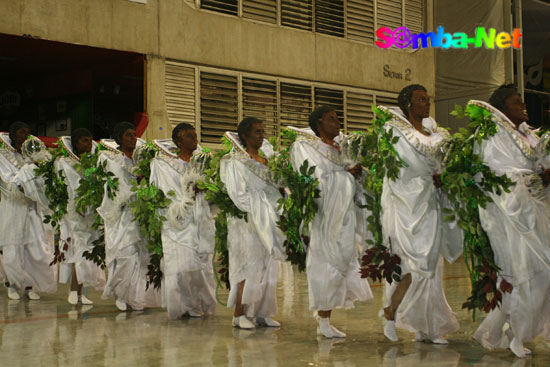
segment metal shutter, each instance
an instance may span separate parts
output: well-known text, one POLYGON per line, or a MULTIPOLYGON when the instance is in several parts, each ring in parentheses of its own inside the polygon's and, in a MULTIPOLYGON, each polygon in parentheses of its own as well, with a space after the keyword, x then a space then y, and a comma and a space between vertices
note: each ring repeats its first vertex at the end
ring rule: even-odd
POLYGON ((405 26, 410 29, 411 33, 419 33, 423 32, 423 13, 424 15, 423 6, 423 0, 405 0, 405 26))
POLYGON ((238 0, 201 0, 200 4, 202 9, 214 11, 223 13, 237 16, 239 8, 238 0))
POLYGON ((346 108, 347 132, 356 131, 365 131, 370 125, 374 116, 374 112, 372 110, 372 106, 374 103, 374 96, 371 94, 354 92, 348 91, 346 94, 346 108))
POLYGON ((195 98, 195 68, 181 65, 181 63, 167 60, 165 65, 165 100, 168 119, 173 127, 182 122, 190 123, 195 127, 195 117, 196 113, 195 98))
POLYGON ((280 126, 286 126, 305 127, 309 126, 308 120, 312 109, 312 102, 311 87, 307 85, 303 85, 286 83, 280 83, 280 126))
POLYGON ((374 42, 374 0, 348 0, 346 3, 347 38, 360 41, 372 43, 374 42))
POLYGON ((345 32, 344 27, 344 0, 315 0, 315 32, 340 37, 344 37, 345 32))
POLYGON ((237 76, 211 73, 200 71, 200 99, 201 117, 200 121, 201 125, 201 142, 212 144, 220 144, 220 139, 227 130, 236 131, 238 123, 238 80, 237 76))
POLYGON ((275 24, 277 23, 277 0, 242 0, 242 4, 243 18, 251 19, 275 24))
POLYGON ((388 27, 392 29, 398 28, 403 26, 403 21, 402 17, 403 7, 402 0, 376 0, 376 6, 377 28, 382 27, 388 27))
POLYGON ((313 13, 312 0, 280 0, 281 6, 281 25, 311 31, 312 27, 313 13))
POLYGON ((277 92, 277 82, 275 81, 243 77, 242 80, 242 113, 243 117, 255 117, 261 120, 264 126, 266 138, 278 135, 278 115, 277 92))
POLYGON ((389 94, 391 95, 387 96, 376 95, 376 106, 383 105, 381 106, 392 107, 399 107, 397 101, 398 94, 389 94))

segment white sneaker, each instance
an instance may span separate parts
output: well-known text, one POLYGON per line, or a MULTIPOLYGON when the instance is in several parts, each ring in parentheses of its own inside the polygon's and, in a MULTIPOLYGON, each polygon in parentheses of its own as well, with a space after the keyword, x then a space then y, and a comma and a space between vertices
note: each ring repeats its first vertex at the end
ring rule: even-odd
POLYGON ((127 306, 126 303, 122 302, 123 301, 116 300, 115 303, 116 307, 121 311, 125 311, 127 310, 127 306))
POLYGON ((27 289, 25 292, 27 297, 30 299, 28 300, 40 300, 40 296, 35 292, 31 289, 27 289))
POLYGON ((93 305, 93 301, 92 301, 85 296, 86 295, 82 295, 79 297, 79 301, 80 301, 82 305, 93 305))
POLYGON ((10 287, 7 287, 8 298, 14 300, 18 300, 21 298, 16 288, 12 286, 8 286, 10 287))
POLYGON ((384 334, 389 340, 393 342, 397 342, 399 340, 396 333, 395 325, 395 321, 393 320, 388 320, 384 318, 383 319, 383 330, 384 334))
POLYGON ((232 324, 235 327, 242 329, 255 329, 255 325, 249 320, 247 319, 245 315, 243 315, 239 317, 233 317, 232 324))
POLYGON ((345 338, 346 336, 347 335, 333 326, 331 324, 332 334, 334 338, 345 338))
POLYGON ((329 318, 325 318, 317 317, 318 325, 317 331, 317 335, 319 335, 323 336, 327 338, 333 338, 334 336, 333 329, 329 322, 329 318))
POLYGON ((435 344, 443 345, 447 345, 449 344, 447 340, 445 338, 441 337, 436 337, 438 338, 432 339, 432 343, 435 344))
POLYGON ((514 337, 510 343, 509 347, 512 352, 519 358, 525 358, 526 356, 525 349, 520 341, 515 337, 514 337))
POLYGON ((272 319, 267 317, 265 318, 257 317, 259 318, 255 318, 254 322, 256 325, 270 327, 280 327, 280 323, 272 319))
POLYGON ((193 311, 189 311, 186 313, 190 316, 188 317, 195 318, 200 318, 202 315, 200 313, 193 311))
POLYGON ((68 298, 68 300, 69 304, 74 305, 76 305, 78 302, 78 295, 77 291, 70 291, 68 298))

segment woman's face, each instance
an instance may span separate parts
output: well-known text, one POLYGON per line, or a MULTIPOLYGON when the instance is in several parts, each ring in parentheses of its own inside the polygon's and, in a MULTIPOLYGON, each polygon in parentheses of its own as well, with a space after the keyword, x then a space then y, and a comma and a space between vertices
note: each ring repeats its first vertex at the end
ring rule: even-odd
POLYGON ((325 137, 332 139, 340 134, 340 122, 337 115, 335 111, 330 111, 325 113, 324 113, 318 126, 320 136, 325 137))
POLYGON ((197 149, 198 141, 196 131, 193 129, 188 129, 179 132, 178 147, 181 150, 193 151, 197 149))
POLYGON ((244 138, 246 143, 246 147, 249 147, 257 150, 262 146, 264 138, 265 131, 264 130, 263 123, 259 122, 254 122, 250 128, 248 133, 244 134, 244 138))
POLYGON ((17 130, 16 130, 13 143, 14 147, 17 147, 22 145, 22 144, 27 138, 30 134, 30 130, 28 127, 24 127, 17 130))
POLYGON ((408 110, 409 112, 409 117, 413 116, 423 118, 429 117, 430 109, 430 99, 426 91, 422 90, 414 90, 411 99, 411 104, 408 110))
POLYGON ((91 153, 93 144, 92 141, 92 137, 84 136, 83 136, 78 139, 76 146, 76 149, 79 156, 84 153, 91 153))
POLYGON ((529 119, 526 109, 526 106, 519 94, 515 94, 507 98, 502 112, 517 126, 524 122, 528 121, 529 119))
POLYGON ((121 136, 120 140, 121 150, 124 151, 133 151, 135 148, 137 141, 136 130, 134 129, 128 129, 124 131, 124 132, 121 136))

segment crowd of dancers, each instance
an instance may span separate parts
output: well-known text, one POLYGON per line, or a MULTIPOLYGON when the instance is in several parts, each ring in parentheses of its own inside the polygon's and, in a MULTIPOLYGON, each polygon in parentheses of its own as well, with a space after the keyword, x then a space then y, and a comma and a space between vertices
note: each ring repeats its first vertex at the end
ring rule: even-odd
MULTIPOLYGON (((84 154, 94 153, 98 146, 87 129, 77 129, 57 142, 69 153, 54 160, 55 170, 65 182, 68 201, 65 215, 60 219, 57 243, 62 254, 59 266, 53 265, 54 235, 51 225, 42 223, 52 206, 44 192, 44 178, 36 174, 36 164, 46 152, 39 149, 26 153, 22 148, 31 131, 23 121, 11 124, 9 132, 0 134, 0 227, 1 273, 10 299, 40 299, 38 292, 56 292, 56 282, 70 283, 69 304, 92 304, 83 291, 83 286, 103 290, 103 298, 113 298, 119 310, 165 307, 171 319, 212 315, 217 307, 213 266, 216 209, 194 185, 196 171, 185 169, 201 151, 194 126, 183 123, 174 127, 172 138, 152 141, 159 153, 150 161, 150 183, 171 197, 171 204, 160 213, 167 218, 162 226, 163 276, 161 289, 146 286, 150 254, 129 203, 136 198, 131 185, 135 179, 133 153, 143 143, 132 124, 124 121, 114 127, 111 139, 102 139, 97 165, 119 181, 115 196, 106 189, 101 205, 82 214, 75 201, 83 178, 76 168, 84 154), (96 211, 104 222, 105 270, 84 256, 101 236, 93 222, 96 211)), ((441 143, 450 135, 429 116, 430 100, 424 87, 412 84, 401 91, 397 101, 399 108, 386 108, 393 118, 383 127, 399 138, 394 147, 404 163, 396 180, 383 180, 381 220, 384 240, 390 252, 401 257, 401 280, 385 284, 384 306, 379 315, 383 323, 383 333, 390 341, 397 341, 396 327, 414 332, 418 341, 446 344, 445 335, 459 330, 459 324, 445 297, 442 284, 443 262, 454 262, 463 252, 463 233, 455 221, 443 221, 443 209, 449 205, 442 187, 441 143)), ((513 292, 503 294, 501 305, 490 312, 473 335, 485 348, 509 348, 519 358, 531 353, 522 344, 541 334, 550 337, 550 266, 549 205, 550 159, 544 150, 538 149, 539 139, 529 127, 525 104, 513 86, 503 86, 495 91, 488 102, 475 101, 490 113, 498 129, 495 135, 475 146, 480 156, 495 173, 507 175, 515 184, 508 192, 489 192, 492 202, 479 209, 480 221, 490 240, 499 272, 498 284, 504 280, 513 285, 513 292)), ((290 151, 292 167, 299 167, 305 162, 315 167, 314 176, 319 182, 320 197, 316 199, 318 210, 308 229, 310 239, 306 262, 310 308, 317 323, 317 334, 327 338, 343 338, 347 335, 330 323, 332 310, 353 307, 355 302, 373 298, 368 282, 361 277, 359 259, 370 237, 362 181, 368 172, 359 164, 350 165, 342 158, 340 122, 334 108, 321 105, 309 115, 309 128, 291 128, 298 136, 290 151)), ((278 200, 287 192, 272 181, 267 162, 275 152, 264 137, 263 121, 250 117, 242 119, 236 132, 225 132, 233 149, 221 159, 219 175, 233 204, 246 215, 246 219, 233 216, 227 218, 230 293, 226 306, 234 308, 233 326, 239 328, 278 327, 276 294, 278 262, 286 261, 285 236, 279 227, 278 200)))

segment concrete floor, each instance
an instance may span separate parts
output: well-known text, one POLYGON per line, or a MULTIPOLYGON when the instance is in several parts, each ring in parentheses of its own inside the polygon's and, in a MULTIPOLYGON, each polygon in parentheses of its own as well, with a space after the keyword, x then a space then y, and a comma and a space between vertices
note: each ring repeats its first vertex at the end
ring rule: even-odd
MULTIPOLYGON (((100 300, 100 293, 92 289, 88 297, 95 301, 93 308, 73 307, 66 302, 67 287, 62 284, 55 295, 44 295, 40 301, 8 301, 5 289, 0 289, 0 366, 253 366, 333 366, 340 367, 365 366, 550 366, 550 341, 539 338, 525 345, 533 350, 533 356, 523 360, 515 358, 510 351, 502 350, 489 352, 470 338, 477 324, 460 306, 467 296, 469 287, 466 270, 460 259, 456 264, 446 266, 444 283, 447 297, 461 324, 461 331, 448 336, 449 346, 439 346, 415 342, 413 334, 399 330, 400 343, 391 343, 383 337, 380 321, 375 317, 382 301, 382 288, 378 283, 373 286, 374 300, 356 306, 353 310, 338 310, 333 313, 333 324, 348 334, 345 340, 327 340, 316 336, 315 325, 307 304, 307 285, 305 276, 285 264, 281 267, 278 292, 279 312, 277 319, 282 323, 282 329, 261 328, 255 331, 239 330, 231 327, 231 310, 219 305, 216 316, 203 319, 168 320, 167 313, 160 309, 122 313, 117 311, 112 300, 100 300)), ((220 298, 224 301, 228 293, 221 291, 220 298)))

